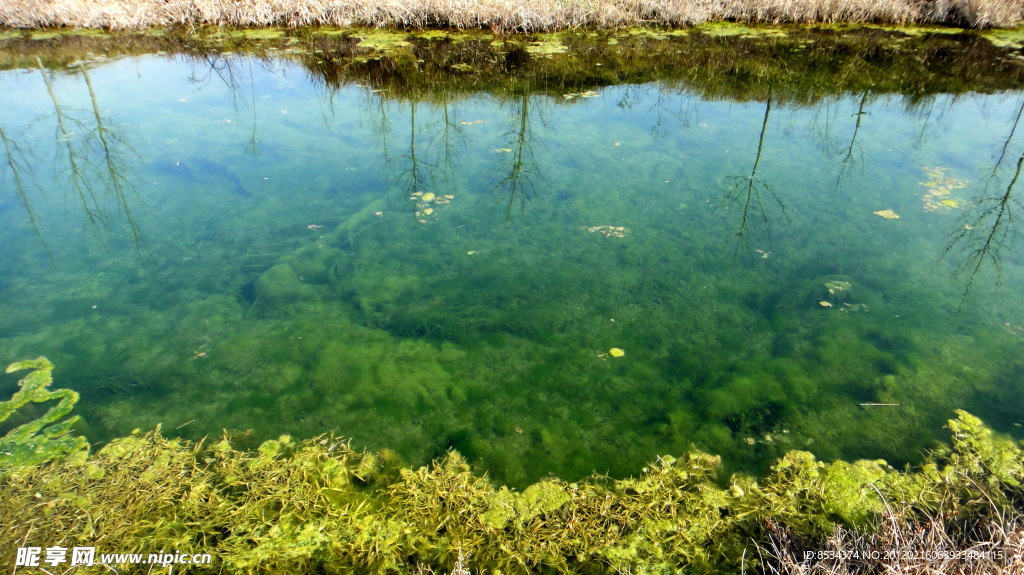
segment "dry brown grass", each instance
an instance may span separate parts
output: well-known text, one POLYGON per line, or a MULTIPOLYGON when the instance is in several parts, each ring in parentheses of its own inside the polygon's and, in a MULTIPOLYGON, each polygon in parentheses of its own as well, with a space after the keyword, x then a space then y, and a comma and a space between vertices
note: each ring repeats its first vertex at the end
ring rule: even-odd
POLYGON ((909 516, 905 510, 888 510, 881 519, 878 530, 868 535, 838 525, 826 541, 818 544, 795 541, 784 527, 770 526, 771 542, 767 549, 762 549, 761 565, 763 573, 775 575, 1019 575, 1024 572, 1024 518, 1019 511, 999 511, 994 507, 985 513, 964 518, 950 508, 915 518, 909 516))
POLYGON ((1012 27, 1024 21, 1024 0, 237 0, 5 0, 0 3, 0 25, 15 28, 63 27, 101 28, 121 30, 178 25, 222 25, 242 27, 339 25, 390 26, 408 28, 439 27, 492 29, 505 32, 529 32, 584 27, 614 27, 640 25, 685 26, 720 20, 759 22, 863 22, 948 24, 971 27, 1012 27))

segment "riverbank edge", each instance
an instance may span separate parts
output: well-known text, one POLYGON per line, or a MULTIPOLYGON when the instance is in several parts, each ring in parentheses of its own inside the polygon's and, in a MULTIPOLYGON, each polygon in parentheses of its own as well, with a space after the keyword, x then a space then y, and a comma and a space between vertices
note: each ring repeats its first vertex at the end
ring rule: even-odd
POLYGON ((9 365, 7 373, 29 370, 10 401, 0 402, 0 424, 29 404, 49 404, 50 410, 10 430, 0 442, 0 563, 26 566, 32 555, 59 564, 70 547, 93 549, 100 563, 139 564, 148 553, 161 555, 165 567, 186 555, 181 573, 206 573, 211 563, 222 573, 365 573, 369 574, 482 573, 578 573, 687 572, 709 574, 755 571, 795 575, 816 564, 815 572, 886 572, 904 575, 942 571, 1010 575, 1024 565, 1024 443, 993 432, 979 419, 960 409, 948 423, 950 443, 937 445, 921 467, 898 469, 881 460, 821 462, 805 450, 786 451, 761 478, 738 473, 722 477, 722 458, 694 449, 675 457, 660 455, 636 476, 619 479, 597 475, 572 483, 551 476, 518 491, 494 484, 454 450, 427 466, 409 467, 392 451, 358 452, 346 440, 327 434, 298 442, 286 435, 254 445, 251 437, 225 431, 222 438, 189 442, 137 430, 92 452, 86 438, 74 435, 79 416, 70 414, 80 395, 71 389, 51 389, 53 364, 42 357, 9 365))
POLYGON ((120 32, 92 29, 0 30, 0 69, 45 68, 70 71, 84 62, 98 62, 127 55, 154 54, 242 54, 293 60, 334 88, 347 82, 371 85, 388 97, 433 98, 432 93, 461 94, 487 89, 504 94, 519 94, 522 90, 559 95, 620 83, 666 82, 691 89, 708 97, 763 100, 770 94, 773 99, 805 103, 845 92, 904 93, 918 98, 930 94, 1016 90, 1024 86, 1024 30, 969 30, 945 27, 901 27, 870 24, 794 25, 748 25, 736 23, 708 23, 683 29, 627 28, 616 30, 580 30, 522 35, 497 35, 485 30, 412 30, 324 27, 288 28, 172 27, 120 32))
POLYGON ((533 32, 504 33, 481 29, 350 25, 284 26, 238 26, 218 24, 153 26, 134 29, 115 29, 100 27, 54 26, 14 27, 0 23, 0 42, 11 40, 32 40, 39 41, 78 37, 87 38, 108 38, 128 36, 149 37, 169 37, 216 40, 240 40, 257 42, 279 39, 290 36, 346 37, 369 40, 373 47, 406 39, 439 40, 532 40, 542 41, 559 38, 564 34, 606 35, 610 38, 644 37, 657 40, 699 33, 714 37, 763 38, 781 38, 794 31, 825 31, 837 34, 880 33, 895 34, 907 37, 973 35, 986 39, 997 47, 1024 51, 1024 23, 1011 27, 978 29, 941 24, 893 24, 865 22, 756 23, 752 22, 713 21, 679 27, 654 24, 612 27, 584 27, 533 32))

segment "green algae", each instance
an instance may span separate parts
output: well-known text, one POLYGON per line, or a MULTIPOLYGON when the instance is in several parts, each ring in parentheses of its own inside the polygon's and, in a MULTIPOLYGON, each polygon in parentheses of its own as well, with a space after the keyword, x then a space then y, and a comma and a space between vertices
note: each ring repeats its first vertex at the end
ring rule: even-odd
POLYGON ((353 37, 359 38, 358 47, 386 53, 390 53, 402 48, 407 48, 412 45, 408 40, 408 35, 404 33, 392 32, 384 30, 370 30, 361 32, 353 37))
POLYGON ((12 29, 0 29, 0 41, 9 40, 22 39, 28 35, 28 32, 22 30, 12 29))
POLYGON ((564 54, 569 52, 569 47, 564 44, 561 40, 556 37, 540 39, 528 42, 526 46, 526 51, 532 55, 541 56, 551 56, 557 54, 564 54))
POLYGON ((76 416, 68 417, 80 397, 77 392, 67 389, 50 390, 53 366, 45 357, 34 360, 21 361, 7 366, 6 373, 31 370, 29 374, 17 383, 20 389, 9 399, 0 404, 0 423, 7 421, 20 410, 31 404, 44 404, 51 401, 58 401, 38 417, 10 429, 0 440, 0 470, 58 460, 83 461, 88 453, 88 442, 84 437, 71 434, 81 417, 76 416))
POLYGON ((1024 28, 1009 30, 987 30, 980 33, 981 36, 987 39, 994 45, 998 47, 1011 48, 1019 50, 1024 49, 1024 28))
POLYGON ((782 28, 766 26, 761 26, 753 27, 741 24, 729 22, 722 22, 720 23, 706 23, 696 27, 695 30, 712 37, 733 37, 749 38, 772 37, 784 37, 788 35, 786 29, 782 28))
POLYGON ((56 29, 32 30, 25 33, 27 37, 37 41, 47 40, 51 40, 59 38, 74 38, 78 37, 85 38, 108 38, 112 35, 107 31, 96 29, 76 29, 56 29))
POLYGON ((211 36, 215 38, 224 38, 254 40, 258 41, 263 40, 277 40, 283 38, 289 31, 277 28, 247 28, 245 29, 220 29, 211 36))
MULTIPOLYGON (((696 573, 738 572, 762 564, 749 559, 788 536, 817 549, 840 528, 852 529, 867 538, 892 522, 907 522, 908 534, 940 514, 954 516, 968 525, 1004 520, 1019 500, 1024 457, 1021 444, 998 437, 972 415, 960 411, 948 424, 953 439, 918 468, 898 470, 879 460, 821 462, 808 452, 790 451, 778 458, 764 476, 736 475, 721 477, 721 458, 697 451, 658 457, 635 476, 618 480, 595 475, 573 483, 550 477, 517 492, 474 474, 458 452, 450 452, 425 467, 407 467, 389 451, 358 452, 337 437, 326 435, 300 441, 284 436, 245 451, 229 436, 205 445, 164 438, 158 431, 115 439, 81 465, 65 463, 7 468, 0 472, 0 519, 12 527, 1 542, 43 546, 59 537, 73 545, 97 543, 144 554, 172 548, 184 553, 211 553, 213 566, 226 573, 357 571, 369 573, 407 573, 449 571, 456 566, 501 573, 683 570, 696 573), (16 526, 32 525, 26 533, 16 526)), ((14 546, 0 548, 0 559, 14 561, 14 546)))

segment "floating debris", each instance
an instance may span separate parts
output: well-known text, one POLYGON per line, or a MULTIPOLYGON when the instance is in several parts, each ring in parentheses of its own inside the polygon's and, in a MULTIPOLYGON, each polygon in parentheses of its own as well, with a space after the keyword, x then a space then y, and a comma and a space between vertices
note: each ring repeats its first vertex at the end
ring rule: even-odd
POLYGON ((812 302, 823 308, 836 309, 843 312, 868 312, 868 306, 858 302, 855 296, 853 282, 844 276, 827 276, 816 280, 817 286, 812 302))
POLYGON ((951 197, 952 190, 965 188, 969 181, 945 176, 949 168, 939 166, 934 168, 923 167, 923 169, 930 179, 925 182, 918 182, 930 190, 922 196, 925 211, 942 213, 946 213, 956 208, 962 207, 964 200, 957 198, 951 197))
POLYGON ((594 91, 588 90, 589 91, 578 93, 573 93, 563 94, 563 99, 570 100, 576 98, 584 98, 599 97, 600 95, 599 93, 594 91))
POLYGON ((607 359, 609 356, 615 358, 623 357, 626 353, 620 348, 612 348, 606 353, 600 353, 596 356, 601 359, 607 359))
POLYGON ((323 225, 311 224, 307 226, 307 229, 315 231, 318 230, 322 229, 323 225))
POLYGON ((512 149, 508 148, 497 148, 492 150, 492 153, 509 153, 513 151, 512 149))
POLYGON ((621 226, 603 225, 605 226, 593 226, 586 229, 591 233, 596 232, 601 234, 605 237, 615 237, 622 238, 631 231, 629 229, 621 226))
POLYGON ((891 209, 882 210, 873 212, 873 214, 881 217, 887 219, 898 219, 901 217, 891 209))
MULTIPOLYGON (((451 194, 440 196, 432 192, 415 191, 410 196, 410 200, 417 202, 415 206, 415 216, 421 219, 417 220, 422 223, 427 223, 429 220, 425 218, 435 213, 435 206, 450 203, 455 196, 451 194)), ((377 213, 378 217, 382 213, 377 213)))
POLYGON ((760 249, 755 249, 754 251, 759 254, 761 259, 765 259, 769 257, 771 253, 772 252, 762 250, 760 249))
POLYGON ((472 125, 486 123, 486 121, 482 120, 476 120, 472 121, 461 121, 460 124, 465 125, 472 125))

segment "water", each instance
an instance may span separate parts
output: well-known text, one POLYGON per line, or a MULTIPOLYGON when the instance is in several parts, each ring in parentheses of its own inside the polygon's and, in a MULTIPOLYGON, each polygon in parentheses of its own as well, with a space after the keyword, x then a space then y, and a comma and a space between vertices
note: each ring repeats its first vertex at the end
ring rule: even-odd
MULTIPOLYGON (((1019 435, 1024 307, 1015 287, 1024 279, 1017 223, 1021 142, 1017 129, 1024 100, 1019 91, 912 96, 850 92, 803 101, 782 90, 754 100, 701 97, 696 90, 666 81, 561 90, 439 91, 416 99, 349 80, 332 85, 286 57, 138 55, 55 72, 19 68, 0 73, 0 127, 7 142, 0 200, 0 359, 4 364, 44 354, 57 365, 57 383, 81 391, 86 434, 97 443, 140 427, 194 439, 228 430, 242 441, 337 432, 366 449, 392 448, 417 465, 454 447, 499 481, 520 485, 552 472, 569 480, 595 472, 627 476, 658 455, 698 448, 723 455, 727 468, 754 471, 788 449, 807 449, 824 458, 884 458, 895 464, 913 461, 942 434, 941 426, 955 408, 968 408, 999 430, 1019 435)), ((1 392, 13 393, 16 376, 4 376, 1 392)))

